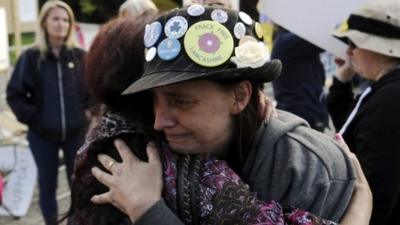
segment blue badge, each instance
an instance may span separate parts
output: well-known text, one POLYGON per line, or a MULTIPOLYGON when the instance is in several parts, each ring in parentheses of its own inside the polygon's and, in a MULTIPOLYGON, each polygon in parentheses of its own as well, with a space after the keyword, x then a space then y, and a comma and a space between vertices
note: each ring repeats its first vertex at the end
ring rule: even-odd
POLYGON ((174 59, 180 52, 181 50, 181 46, 180 42, 176 39, 172 38, 165 38, 158 46, 158 51, 157 49, 158 55, 161 59, 166 61, 174 59))
POLYGON ((159 38, 162 32, 162 26, 160 22, 156 21, 148 25, 147 24, 145 28, 144 41, 144 45, 148 48, 152 47, 157 41, 159 38))
POLYGON ((177 39, 183 36, 187 30, 188 26, 188 22, 187 21, 184 17, 180 16, 173 16, 175 17, 170 18, 165 25, 164 31, 167 37, 169 38, 173 38, 177 39))

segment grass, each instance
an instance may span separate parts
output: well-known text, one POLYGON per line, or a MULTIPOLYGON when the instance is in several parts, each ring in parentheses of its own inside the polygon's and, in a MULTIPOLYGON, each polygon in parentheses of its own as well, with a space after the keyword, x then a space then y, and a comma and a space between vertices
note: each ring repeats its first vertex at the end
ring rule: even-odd
MULTIPOLYGON (((23 33, 21 36, 21 38, 22 46, 31 44, 34 42, 34 38, 35 34, 33 33, 23 33)), ((10 49, 10 61, 13 66, 16 63, 17 59, 15 51, 10 49)), ((15 42, 14 35, 9 35, 9 41, 10 47, 15 45, 15 42)))

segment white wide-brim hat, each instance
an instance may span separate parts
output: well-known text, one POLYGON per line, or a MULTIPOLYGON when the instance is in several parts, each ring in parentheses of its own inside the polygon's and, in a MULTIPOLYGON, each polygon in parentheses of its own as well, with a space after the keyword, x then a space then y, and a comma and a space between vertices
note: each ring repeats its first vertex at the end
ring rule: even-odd
POLYGON ((345 42, 350 40, 359 48, 365 49, 382 54, 387 56, 400 58, 400 0, 373 0, 368 3, 358 10, 352 13, 347 21, 338 29, 333 32, 334 36, 345 42))

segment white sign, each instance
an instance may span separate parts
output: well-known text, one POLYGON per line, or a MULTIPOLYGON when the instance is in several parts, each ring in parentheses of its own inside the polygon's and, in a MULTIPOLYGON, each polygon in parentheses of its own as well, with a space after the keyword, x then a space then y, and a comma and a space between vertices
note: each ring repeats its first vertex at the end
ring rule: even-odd
POLYGON ((38 9, 37 0, 19 0, 19 12, 20 22, 35 22, 37 18, 38 13, 38 9))
POLYGON ((9 211, 14 216, 20 217, 26 215, 30 205, 37 177, 37 169, 33 159, 33 157, 29 149, 25 147, 10 145, 6 146, 0 146, 0 169, 7 174, 6 181, 4 189, 2 206, 0 206, 0 215, 9 215, 9 211))
POLYGON ((347 59, 345 53, 347 46, 343 43, 332 36, 331 33, 340 23, 347 19, 352 12, 359 7, 368 0, 304 0, 300 1, 296 0, 260 0, 260 9, 261 14, 265 15, 272 19, 276 23, 303 38, 343 59, 347 59))
POLYGON ((4 8, 0 8, 0 71, 6 70, 8 69, 10 65, 9 52, 9 47, 8 36, 7 27, 6 16, 6 12, 4 8))

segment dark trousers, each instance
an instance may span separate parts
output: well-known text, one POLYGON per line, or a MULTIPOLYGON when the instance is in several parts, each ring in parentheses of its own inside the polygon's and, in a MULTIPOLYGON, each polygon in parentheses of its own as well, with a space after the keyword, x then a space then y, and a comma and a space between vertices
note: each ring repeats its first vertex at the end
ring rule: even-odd
POLYGON ((56 225, 58 210, 56 198, 56 193, 58 177, 59 155, 60 148, 64 154, 64 159, 66 167, 68 182, 70 184, 74 166, 74 162, 77 151, 83 142, 83 138, 82 135, 76 135, 72 137, 67 137, 67 140, 63 142, 58 142, 50 141, 43 137, 39 134, 29 129, 28 136, 29 146, 32 152, 38 171, 39 193, 39 200, 40 206, 46 225, 56 225))

